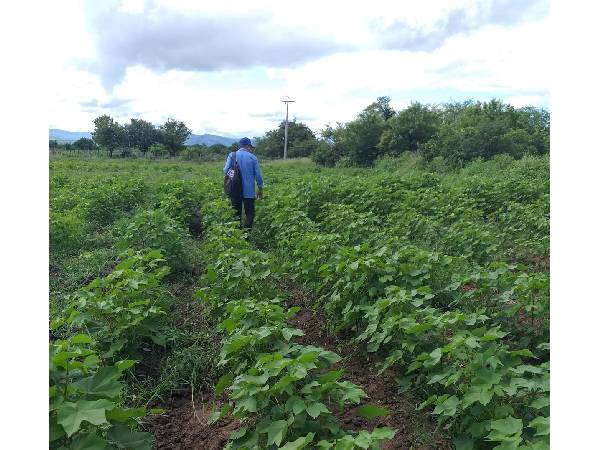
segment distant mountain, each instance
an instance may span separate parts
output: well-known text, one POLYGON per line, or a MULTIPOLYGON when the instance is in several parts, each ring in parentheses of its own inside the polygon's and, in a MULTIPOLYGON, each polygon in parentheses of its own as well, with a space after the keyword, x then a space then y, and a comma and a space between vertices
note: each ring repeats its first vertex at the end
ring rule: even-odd
MULTIPOLYGON (((208 146, 215 144, 222 144, 226 146, 230 146, 233 143, 238 141, 238 139, 222 136, 210 134, 205 134, 199 135, 191 134, 184 144, 187 145, 204 144, 208 146)), ((61 143, 65 143, 67 142, 71 143, 81 138, 91 138, 91 132, 75 132, 58 129, 49 129, 49 140, 55 140, 61 143)))
POLYGON ((238 141, 238 139, 221 136, 218 135, 206 134, 199 135, 191 134, 187 140, 186 139, 185 145, 204 144, 208 146, 216 144, 222 144, 228 146, 238 141))
POLYGON ((67 131, 59 129, 49 129, 49 140, 55 140, 61 142, 73 142, 81 138, 91 138, 91 132, 75 132, 67 131))

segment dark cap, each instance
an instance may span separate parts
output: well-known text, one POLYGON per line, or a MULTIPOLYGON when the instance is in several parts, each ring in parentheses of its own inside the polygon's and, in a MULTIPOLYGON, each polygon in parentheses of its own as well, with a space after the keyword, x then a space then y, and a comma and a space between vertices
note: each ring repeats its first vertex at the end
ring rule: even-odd
POLYGON ((252 147, 253 147, 252 143, 250 139, 246 137, 242 137, 244 138, 240 139, 239 144, 242 146, 246 145, 252 147))

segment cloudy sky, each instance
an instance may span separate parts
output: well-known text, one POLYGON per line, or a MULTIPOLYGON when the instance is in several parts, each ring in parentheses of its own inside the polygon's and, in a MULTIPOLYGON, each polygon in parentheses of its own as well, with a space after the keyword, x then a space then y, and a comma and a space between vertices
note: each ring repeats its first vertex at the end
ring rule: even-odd
POLYGON ((56 12, 51 38, 53 70, 48 74, 50 90, 49 127, 78 131, 92 131, 94 117, 106 113, 123 123, 132 118, 142 118, 157 124, 171 117, 184 121, 197 134, 208 133, 235 136, 258 136, 275 127, 285 117, 285 95, 297 101, 290 106, 290 115, 318 132, 325 124, 352 120, 360 110, 383 94, 391 97, 393 106, 400 110, 414 100, 425 103, 500 98, 518 106, 530 105, 548 107, 551 71, 549 1, 509 0, 372 0, 360 2, 309 0, 295 2, 267 1, 231 1, 135 0, 101 1, 60 1, 53 4, 56 12))

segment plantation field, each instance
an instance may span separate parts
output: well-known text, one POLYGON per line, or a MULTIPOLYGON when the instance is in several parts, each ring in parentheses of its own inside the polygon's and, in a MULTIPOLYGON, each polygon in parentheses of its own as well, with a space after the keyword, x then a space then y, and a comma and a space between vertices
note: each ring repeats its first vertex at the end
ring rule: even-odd
POLYGON ((232 210, 222 192, 222 165, 174 161, 87 159, 56 156, 50 160, 50 448, 311 449, 450 449, 549 449, 549 160, 546 155, 515 160, 502 154, 491 161, 476 161, 457 171, 424 169, 414 158, 388 159, 371 169, 319 167, 303 159, 264 163, 265 199, 257 200, 255 226, 247 236, 233 221, 232 210), (188 224, 199 216, 202 229, 191 232, 188 224))

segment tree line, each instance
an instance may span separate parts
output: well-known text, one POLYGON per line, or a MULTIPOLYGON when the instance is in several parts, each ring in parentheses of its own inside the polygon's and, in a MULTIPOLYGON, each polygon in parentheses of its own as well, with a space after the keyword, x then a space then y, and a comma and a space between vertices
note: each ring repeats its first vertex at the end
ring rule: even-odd
POLYGON ((452 167, 459 167, 467 162, 478 158, 489 159, 498 154, 508 154, 518 159, 526 155, 548 153, 550 145, 550 114, 545 109, 530 107, 518 108, 495 99, 488 102, 459 102, 440 105, 425 105, 415 102, 399 112, 390 107, 390 97, 380 97, 368 106, 352 121, 345 124, 338 123, 334 128, 330 124, 322 130, 319 144, 311 156, 314 161, 325 166, 343 165, 356 166, 370 166, 381 156, 398 156, 407 152, 419 154, 427 163, 439 158, 452 167))
MULTIPOLYGON (((476 158, 489 159, 498 154, 508 154, 517 159, 527 155, 548 153, 550 145, 550 113, 542 108, 528 107, 518 108, 496 99, 486 102, 474 101, 458 102, 435 105, 414 102, 404 109, 396 112, 390 104, 390 97, 378 98, 357 115, 353 121, 328 125, 317 135, 304 124, 294 120, 288 124, 288 156, 293 157, 309 156, 317 163, 324 166, 371 166, 380 157, 397 157, 406 152, 420 155, 425 162, 440 160, 450 167, 459 167, 476 158)), ((285 123, 281 122, 277 128, 256 139, 258 155, 273 158, 283 157, 285 123)))
POLYGON ((91 138, 82 138, 70 144, 60 144, 55 140, 49 140, 50 149, 57 148, 96 151, 105 151, 111 158, 115 151, 119 150, 122 157, 130 156, 135 152, 139 152, 145 156, 149 153, 155 156, 178 156, 184 148, 184 144, 191 132, 184 122, 169 118, 165 123, 159 126, 155 126, 151 123, 142 119, 130 119, 130 123, 120 124, 110 116, 105 114, 94 119, 94 130, 91 138))
MULTIPOLYGON (((550 113, 542 108, 528 107, 518 108, 496 99, 486 102, 475 101, 457 102, 437 105, 414 102, 398 112, 390 105, 390 97, 378 98, 359 113, 355 119, 346 123, 329 124, 317 134, 306 125, 294 119, 288 123, 288 157, 311 157, 315 163, 325 166, 372 166, 378 158, 399 156, 405 152, 420 155, 425 162, 442 161, 451 167, 459 167, 476 158, 489 159, 499 154, 508 154, 517 159, 527 155, 548 153, 550 146, 550 113)), ((201 144, 184 146, 191 132, 184 122, 170 119, 158 127, 142 119, 133 119, 123 126, 106 114, 94 119, 95 128, 91 139, 83 138, 73 143, 71 149, 105 151, 111 157, 117 148, 122 156, 130 156, 138 152, 145 156, 149 153, 154 157, 180 157, 190 160, 209 161, 219 159, 240 147, 237 143, 227 146, 220 144, 208 146, 201 144)), ((283 158, 285 121, 276 128, 253 140, 256 144, 255 153, 264 158, 283 158)), ((50 141, 50 148, 59 146, 56 141, 50 141)))

